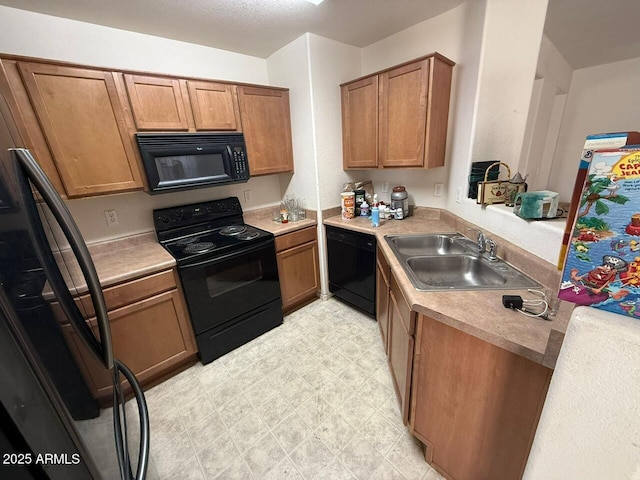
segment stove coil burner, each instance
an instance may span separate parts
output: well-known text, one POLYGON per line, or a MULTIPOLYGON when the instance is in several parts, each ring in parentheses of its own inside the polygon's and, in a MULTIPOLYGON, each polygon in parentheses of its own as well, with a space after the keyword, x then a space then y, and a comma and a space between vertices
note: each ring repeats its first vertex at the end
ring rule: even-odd
POLYGON ((176 245, 181 246, 186 246, 194 243, 199 241, 199 237, 189 237, 187 238, 183 238, 176 241, 176 245))
POLYGON ((237 238, 241 240, 251 240, 259 236, 259 232, 254 230, 250 231, 246 231, 241 233, 237 235, 237 238))
POLYGON ((212 242, 200 242, 196 243, 192 243, 187 245, 183 250, 184 253, 189 254, 203 253, 214 249, 216 245, 212 242))
POLYGON ((231 236, 235 236, 240 234, 246 231, 246 226, 242 225, 230 225, 221 229, 220 234, 222 235, 231 236))

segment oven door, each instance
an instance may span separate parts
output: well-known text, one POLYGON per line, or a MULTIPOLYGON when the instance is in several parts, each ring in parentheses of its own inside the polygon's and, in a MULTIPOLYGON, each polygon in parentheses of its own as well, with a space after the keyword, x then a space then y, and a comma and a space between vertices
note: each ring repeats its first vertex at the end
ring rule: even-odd
POLYGON ((271 240, 267 243, 236 251, 224 256, 181 267, 179 269, 185 295, 196 336, 215 327, 221 326, 239 316, 280 298, 280 291, 274 242, 271 240))

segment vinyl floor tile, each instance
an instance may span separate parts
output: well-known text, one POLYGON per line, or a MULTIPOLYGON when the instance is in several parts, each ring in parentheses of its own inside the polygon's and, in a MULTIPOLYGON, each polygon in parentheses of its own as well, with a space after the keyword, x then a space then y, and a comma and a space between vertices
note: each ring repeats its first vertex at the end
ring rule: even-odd
MULTIPOLYGON (((424 461, 422 449, 403 425, 376 322, 369 317, 334 299, 326 301, 318 300, 284 318, 284 324, 207 365, 197 364, 146 392, 150 412, 151 440, 150 480, 361 480, 439 480, 443 478, 424 461)), ((97 419, 83 422, 80 429, 88 444, 100 446, 111 440, 110 410, 97 419)), ((105 474, 113 472, 113 462, 104 462, 105 474)), ((128 405, 127 413, 134 412, 134 405, 128 405)))

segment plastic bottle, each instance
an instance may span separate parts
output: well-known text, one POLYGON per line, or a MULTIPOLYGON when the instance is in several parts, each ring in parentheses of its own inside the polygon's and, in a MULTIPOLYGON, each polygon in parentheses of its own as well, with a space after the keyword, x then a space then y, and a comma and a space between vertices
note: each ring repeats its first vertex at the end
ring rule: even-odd
POLYGON ((377 195, 374 194, 374 197, 373 206, 371 209, 371 226, 374 227, 378 227, 380 224, 379 212, 379 208, 377 199, 377 195))

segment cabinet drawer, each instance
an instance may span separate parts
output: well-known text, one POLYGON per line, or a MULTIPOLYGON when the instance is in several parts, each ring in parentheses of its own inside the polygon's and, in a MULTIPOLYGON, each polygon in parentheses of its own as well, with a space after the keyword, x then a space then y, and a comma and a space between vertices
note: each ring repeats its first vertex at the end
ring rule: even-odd
MULTIPOLYGON (((125 283, 104 289, 103 293, 108 310, 112 310, 138 301, 151 296, 177 287, 172 269, 144 277, 125 283)), ((84 311, 90 316, 96 315, 89 295, 84 295, 80 297, 84 311)))
POLYGON ((397 306, 400 314, 400 318, 406 330, 409 335, 414 335, 415 331, 416 317, 416 313, 412 311, 394 276, 395 275, 390 275, 390 289, 397 302, 397 306))
MULTIPOLYGON (((173 270, 167 270, 151 275, 147 276, 128 282, 104 289, 103 293, 106 305, 108 310, 113 310, 163 292, 176 288, 176 279, 175 281, 173 270)), ((95 316, 95 310, 89 294, 84 294, 74 299, 83 316, 87 318, 95 316)), ((58 302, 52 302, 51 305, 55 317, 62 323, 67 323, 67 319, 62 311, 58 302)))
POLYGON ((316 240, 316 227, 312 226, 298 231, 276 237, 275 242, 276 252, 280 252, 287 249, 312 241, 316 240))

